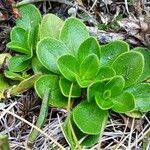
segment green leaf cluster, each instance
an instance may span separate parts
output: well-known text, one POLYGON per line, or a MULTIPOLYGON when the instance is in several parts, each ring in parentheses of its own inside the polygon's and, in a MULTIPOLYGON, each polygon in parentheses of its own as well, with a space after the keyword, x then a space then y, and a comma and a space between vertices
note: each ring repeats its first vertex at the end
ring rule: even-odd
POLYGON ((16 25, 11 31, 10 37, 11 41, 7 44, 7 47, 16 52, 18 52, 18 54, 17 54, 10 59, 9 65, 8 67, 10 71, 15 72, 21 72, 28 69, 30 64, 31 59, 33 56, 35 52, 35 48, 38 40, 38 29, 42 19, 41 15, 39 11, 35 6, 31 5, 24 5, 24 6, 19 8, 19 12, 21 16, 16 22, 16 25))
POLYGON ((43 98, 46 89, 49 89, 49 104, 50 106, 67 108, 69 111, 68 116, 63 126, 64 134, 67 140, 72 148, 77 148, 78 146, 89 147, 97 143, 100 138, 107 123, 109 110, 119 113, 130 114, 137 114, 134 112, 141 112, 141 113, 150 111, 150 84, 145 82, 150 76, 150 50, 143 48, 136 48, 132 50, 129 49, 129 45, 123 41, 113 41, 104 45, 100 45, 96 38, 90 36, 86 27, 80 20, 73 17, 69 18, 64 21, 52 14, 47 14, 42 17, 37 9, 33 5, 29 4, 20 7, 19 9, 22 16, 17 22, 11 33, 11 41, 7 46, 14 51, 16 55, 11 58, 9 62, 9 71, 7 75, 12 76, 18 72, 27 71, 30 67, 36 75, 36 73, 43 73, 35 82, 34 86, 36 92, 40 98, 43 98))

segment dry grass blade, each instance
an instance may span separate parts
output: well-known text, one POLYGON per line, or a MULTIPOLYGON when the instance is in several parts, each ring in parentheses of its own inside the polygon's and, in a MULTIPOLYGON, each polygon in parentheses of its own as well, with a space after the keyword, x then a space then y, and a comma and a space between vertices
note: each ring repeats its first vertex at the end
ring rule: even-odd
POLYGON ((0 109, 3 111, 6 113, 7 113, 17 118, 30 126, 38 131, 42 134, 47 138, 57 145, 60 149, 65 150, 65 148, 55 140, 52 138, 46 133, 40 129, 36 126, 29 122, 23 118, 22 118, 14 113, 13 113, 6 109, 0 109))
MULTIPOLYGON (((18 103, 16 102, 15 102, 11 104, 6 110, 5 112, 4 110, 0 116, 0 121, 2 119, 7 112, 8 111, 12 108, 18 103)), ((1 108, 0 107, 0 109, 1 109, 1 108)))
POLYGON ((130 147, 132 135, 134 126, 134 123, 135 119, 133 117, 132 122, 132 123, 129 136, 128 145, 128 149, 130 149, 131 145, 130 147))
POLYGON ((91 8, 89 9, 92 10, 96 4, 98 0, 95 0, 91 8))
POLYGON ((128 3, 128 2, 129 1, 125 0, 125 7, 127 11, 128 15, 129 14, 128 3))
POLYGON ((121 146, 122 146, 124 141, 125 141, 128 136, 125 138, 124 137, 128 126, 129 120, 129 118, 127 118, 127 122, 125 126, 125 128, 123 132, 123 134, 119 142, 118 143, 118 144, 115 148, 115 150, 116 150, 121 146))
MULTIPOLYGON (((132 149, 133 147, 141 141, 143 141, 146 136, 150 134, 150 120, 146 117, 148 116, 144 115, 145 121, 147 121, 148 122, 144 129, 142 131, 138 136, 136 140, 135 139, 133 143, 132 143, 130 148, 132 149)), ((148 143, 147 147, 149 147, 149 141, 148 143)), ((149 137, 148 141, 150 140, 149 136, 148 139, 149 137)))

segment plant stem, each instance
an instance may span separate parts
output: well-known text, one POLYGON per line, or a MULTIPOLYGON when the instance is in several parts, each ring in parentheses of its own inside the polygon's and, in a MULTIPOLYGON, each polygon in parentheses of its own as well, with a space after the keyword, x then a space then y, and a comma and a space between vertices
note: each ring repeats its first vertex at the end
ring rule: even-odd
MULTIPOLYGON (((50 90, 48 88, 45 92, 41 107, 39 116, 37 120, 36 125, 38 128, 42 128, 43 125, 45 121, 46 116, 47 118, 48 112, 48 103, 50 90)), ((27 143, 29 147, 32 147, 34 143, 34 142, 39 134, 39 131, 38 131, 34 128, 30 134, 28 138, 28 139, 27 143)))
POLYGON ((67 111, 70 112, 71 104, 71 98, 73 86, 73 82, 70 87, 69 95, 68 100, 67 111))
POLYGON ((71 129, 72 136, 75 142, 78 149, 78 150, 82 150, 82 149, 78 140, 76 136, 73 128, 71 122, 70 118, 69 117, 69 122, 68 120, 70 131, 71 129))
POLYGON ((0 150, 10 150, 9 145, 8 138, 9 137, 5 134, 0 133, 0 150))
POLYGON ((69 95, 68 100, 68 104, 67 108, 69 120, 68 121, 68 129, 69 127, 68 131, 70 128, 71 133, 69 134, 72 134, 73 140, 75 141, 76 145, 78 148, 78 150, 82 150, 82 149, 75 134, 74 130, 71 123, 70 116, 71 100, 71 98, 73 87, 73 82, 70 87, 69 95))

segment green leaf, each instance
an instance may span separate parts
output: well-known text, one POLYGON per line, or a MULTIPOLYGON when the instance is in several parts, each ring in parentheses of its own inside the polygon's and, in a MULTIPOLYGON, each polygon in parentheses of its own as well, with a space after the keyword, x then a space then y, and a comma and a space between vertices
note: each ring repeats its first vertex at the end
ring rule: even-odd
POLYGON ((20 74, 9 71, 5 71, 4 73, 5 77, 9 78, 13 80, 17 80, 20 81, 24 80, 25 78, 20 75, 20 74))
POLYGON ((80 146, 83 146, 85 148, 89 148, 97 143, 98 143, 99 140, 101 135, 102 135, 102 133, 97 135, 92 135, 86 134, 80 131, 80 130, 76 125, 73 120, 72 113, 71 116, 67 116, 67 117, 63 125, 63 130, 65 138, 66 139, 68 143, 71 148, 71 149, 75 149, 75 146, 77 149, 77 144, 75 140, 73 138, 72 132, 70 127, 70 123, 72 125, 74 133, 75 134, 77 139, 80 144, 80 146))
POLYGON ((79 64, 74 56, 70 55, 64 55, 60 57, 57 62, 58 64, 58 66, 59 70, 64 77, 70 81, 75 82, 76 82, 76 78, 75 78, 76 76, 79 72, 79 64))
POLYGON ((0 92, 4 91, 5 89, 9 87, 8 83, 5 78, 3 74, 0 74, 0 92))
POLYGON ((126 89, 126 90, 134 95, 135 99, 135 103, 136 107, 135 105, 135 110, 142 112, 146 112, 150 111, 150 84, 148 83, 139 83, 141 84, 137 84, 130 87, 126 89))
POLYGON ((49 105, 55 106, 58 107, 63 107, 67 106, 68 100, 67 102, 67 98, 62 95, 59 87, 59 77, 55 75, 44 75, 40 77, 35 83, 35 88, 36 92, 40 98, 43 98, 44 94, 46 89, 48 88, 50 89, 49 100, 49 105))
POLYGON ((79 75, 78 77, 77 75, 77 80, 79 85, 83 88, 86 87, 93 82, 99 70, 100 66, 99 60, 97 56, 95 54, 91 54, 87 56, 82 62, 80 66, 79 75))
POLYGON ((82 43, 81 44, 78 50, 78 54, 77 52, 79 62, 81 63, 88 55, 93 54, 97 55, 98 59, 100 56, 100 47, 98 42, 96 38, 92 37, 90 37, 87 39, 82 43))
POLYGON ((10 41, 7 45, 7 47, 17 52, 20 52, 21 53, 30 55, 31 54, 30 50, 31 52, 31 45, 29 45, 28 40, 29 32, 28 32, 22 28, 18 27, 15 26, 11 31, 10 37, 11 39, 11 43, 10 41))
MULTIPOLYGON (((100 135, 99 134, 97 135, 86 135, 82 138, 84 139, 81 144, 83 146, 87 148, 91 148, 93 146, 97 143, 98 143, 100 139, 100 135)), ((101 132, 101 134, 102 134, 102 133, 101 132)))
POLYGON ((42 75, 40 74, 36 74, 22 81, 17 85, 12 87, 10 90, 10 95, 11 95, 15 96, 20 94, 24 92, 33 87, 36 80, 40 78, 39 77, 42 75))
MULTIPOLYGON (((45 122, 47 117, 48 117, 48 100, 49 92, 48 88, 45 92, 41 106, 40 111, 37 118, 35 125, 36 127, 40 129, 43 128, 45 122)), ((34 128, 30 131, 30 133, 28 137, 27 143, 30 145, 32 145, 36 140, 39 135, 39 131, 34 128)))
POLYGON ((78 19, 72 17, 66 20, 62 29, 60 33, 60 40, 62 40, 66 45, 68 47, 72 54, 76 55, 77 53, 77 51, 82 42, 88 38, 89 36, 88 30, 87 29, 85 25, 78 19))
POLYGON ((104 91, 105 85, 107 82, 108 81, 97 81, 93 83, 88 87, 87 92, 87 99, 90 103, 90 101, 94 101, 95 99, 95 95, 98 95, 102 97, 104 91))
POLYGON ((144 115, 143 114, 137 111, 133 111, 131 112, 125 113, 126 115, 132 118, 140 118, 144 115))
POLYGON ((15 72, 20 72, 25 70, 25 68, 26 70, 29 65, 30 61, 29 62, 29 57, 24 55, 18 55, 20 56, 15 56, 10 59, 9 62, 8 67, 10 71, 15 72))
POLYGON ((1 54, 0 55, 0 65, 2 65, 4 63, 5 59, 10 59, 11 57, 10 53, 3 53, 1 54))
POLYGON ((78 128, 84 133, 94 135, 96 135, 103 132, 105 126, 107 122, 108 114, 108 112, 100 109, 95 103, 89 103, 86 101, 85 101, 81 103, 77 106, 76 107, 73 111, 73 119, 78 128))
POLYGON ((97 105, 101 108, 100 109, 106 110, 111 108, 113 105, 113 103, 111 99, 111 90, 107 89, 109 90, 105 89, 105 84, 106 86, 107 81, 98 81, 96 82, 95 82, 88 87, 87 93, 88 101, 91 102, 89 101, 93 101, 95 100, 97 105))
POLYGON ((44 38, 50 36, 48 37, 53 37, 58 39, 59 37, 60 29, 63 25, 63 21, 58 17, 55 15, 51 14, 47 14, 43 16, 42 22, 40 28, 40 39, 44 38))
MULTIPOLYGON (((30 33, 29 31, 28 41, 29 45, 31 45, 33 50, 35 50, 37 45, 37 43, 39 40, 39 26, 41 25, 37 25, 34 29, 33 26, 30 30, 29 28, 30 33)), ((31 52, 33 53, 32 50, 31 52)))
POLYGON ((124 92, 122 93, 118 96, 112 99, 112 100, 114 104, 112 108, 113 111, 120 113, 124 113, 132 111, 135 107, 135 101, 134 97, 131 93, 127 92, 124 92))
POLYGON ((113 77, 110 81, 103 80, 105 81, 100 81, 96 82, 91 85, 90 86, 87 91, 88 102, 89 101, 91 101, 95 99, 96 103, 101 109, 105 110, 109 109, 114 105, 112 99, 115 95, 116 96, 122 92, 125 82, 124 84, 124 80, 122 76, 117 76, 113 77))
POLYGON ((57 65, 57 61, 60 56, 64 55, 69 53, 67 47, 61 42, 53 38, 52 38, 48 37, 50 38, 45 38, 40 41, 37 46, 37 56, 40 61, 44 67, 48 69, 48 70, 53 72, 55 73, 59 73, 59 71, 57 65))
POLYGON ((0 74, 0 102, 1 100, 1 99, 5 99, 4 92, 5 94, 5 90, 9 88, 9 85, 6 79, 3 74, 0 74))
POLYGON ((114 97, 120 94, 122 91, 125 85, 125 81, 123 77, 121 76, 117 76, 113 77, 110 81, 106 83, 105 88, 105 90, 110 90, 111 92, 111 97, 114 97))
POLYGON ((145 64, 144 62, 145 66, 144 64, 144 69, 142 74, 138 80, 140 82, 141 82, 149 78, 150 78, 150 49, 146 48, 138 47, 132 50, 142 53, 143 57, 144 55, 144 60, 145 64))
POLYGON ((59 84, 61 91, 64 96, 69 97, 69 96, 74 98, 79 97, 80 97, 81 93, 81 89, 78 84, 74 83, 71 82, 65 79, 66 78, 61 78, 59 82, 59 84), (71 90, 71 94, 70 92, 71 90))
POLYGON ((32 58, 32 63, 31 61, 32 65, 31 63, 32 67, 32 69, 35 74, 38 73, 40 73, 47 74, 52 73, 44 67, 41 63, 36 56, 32 58))
POLYGON ((114 41, 108 44, 101 46, 101 55, 100 60, 101 64, 106 66, 107 65, 111 65, 118 56, 125 52, 129 51, 129 45, 125 42, 121 41, 117 40, 119 41, 114 41))
POLYGON ((37 27, 40 23, 42 18, 42 17, 39 10, 33 5, 31 4, 26 4, 28 5, 23 5, 20 7, 19 8, 19 13, 21 16, 16 22, 16 24, 17 26, 22 28, 26 30, 37 27))
POLYGON ((31 4, 26 4, 28 5, 23 5, 20 7, 19 8, 19 13, 21 17, 18 19, 17 19, 16 23, 17 27, 20 27, 26 30, 26 31, 29 30, 30 30, 30 35, 29 39, 31 39, 27 42, 30 42, 32 45, 34 49, 36 46, 36 45, 38 38, 38 29, 41 22, 42 17, 39 10, 33 5, 31 4))
MULTIPOLYGON (((8 48, 17 52, 25 54, 29 54, 29 50, 26 48, 27 47, 22 44, 17 42, 12 41, 7 44, 7 48, 8 48)), ((24 42, 23 41, 23 43, 24 43, 24 42)))
POLYGON ((124 77, 125 81, 125 87, 128 87, 137 82, 137 81, 141 75, 143 71, 144 65, 144 59, 142 54, 138 52, 132 51, 128 52, 122 54, 113 62, 112 66, 114 69, 117 75, 122 75, 124 77))
POLYGON ((109 90, 107 90, 103 93, 98 93, 95 95, 95 99, 96 103, 102 110, 106 110, 110 109, 113 105, 113 103, 111 99, 111 91, 109 90))
POLYGON ((99 71, 95 79, 95 81, 98 80, 102 80, 109 79, 115 76, 116 73, 115 72, 113 68, 111 67, 105 66, 107 67, 100 67, 99 71))
MULTIPOLYGON (((73 130, 77 138, 77 136, 81 134, 78 132, 77 134, 75 131, 76 128, 75 127, 74 128, 72 124, 73 123, 72 118, 72 114, 70 115, 71 114, 67 115, 67 116, 64 123, 63 124, 63 128, 62 132, 65 138, 65 139, 71 148, 71 149, 75 149, 76 145, 76 142, 73 137, 71 127, 70 127, 71 125, 73 128, 73 130)), ((80 129, 79 131, 81 132, 80 129)))

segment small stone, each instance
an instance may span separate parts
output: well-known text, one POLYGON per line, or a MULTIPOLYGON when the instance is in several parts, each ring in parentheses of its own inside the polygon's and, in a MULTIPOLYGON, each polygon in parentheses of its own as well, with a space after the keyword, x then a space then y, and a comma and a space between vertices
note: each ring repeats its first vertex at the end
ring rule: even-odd
POLYGON ((68 9, 68 14, 71 16, 76 16, 77 12, 77 9, 73 7, 72 7, 68 9))

